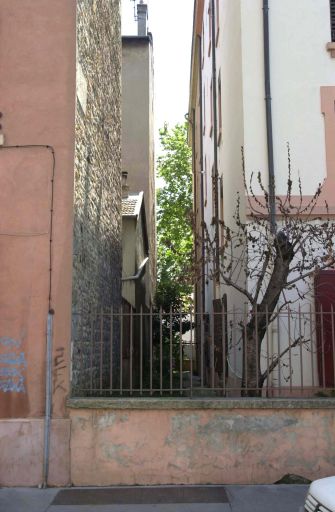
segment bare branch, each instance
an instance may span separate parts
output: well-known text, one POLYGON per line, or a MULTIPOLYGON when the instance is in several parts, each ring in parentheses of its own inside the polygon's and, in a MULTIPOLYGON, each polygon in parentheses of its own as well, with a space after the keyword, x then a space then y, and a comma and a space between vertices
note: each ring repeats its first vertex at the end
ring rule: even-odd
POLYGON ((315 275, 322 270, 324 270, 331 267, 335 264, 335 258, 332 258, 332 260, 325 264, 320 267, 320 266, 316 269, 314 269, 301 275, 285 284, 284 288, 287 288, 293 285, 293 284, 313 275, 315 275))
POLYGON ((306 340, 301 336, 299 336, 293 343, 288 345, 288 347, 281 352, 271 363, 267 369, 263 372, 261 378, 263 383, 273 371, 280 363, 282 359, 289 351, 298 346, 302 346, 312 340, 308 339, 306 339, 306 340))

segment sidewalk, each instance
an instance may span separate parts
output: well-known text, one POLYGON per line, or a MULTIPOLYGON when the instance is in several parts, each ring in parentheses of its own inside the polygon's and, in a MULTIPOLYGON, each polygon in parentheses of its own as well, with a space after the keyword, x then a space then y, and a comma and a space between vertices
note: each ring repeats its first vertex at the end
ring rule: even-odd
POLYGON ((0 512, 137 512, 270 512, 302 512, 304 501, 308 486, 302 485, 256 485, 250 486, 229 485, 225 486, 193 486, 139 487, 83 488, 71 488, 63 489, 53 488, 41 490, 34 488, 0 488, 0 512))

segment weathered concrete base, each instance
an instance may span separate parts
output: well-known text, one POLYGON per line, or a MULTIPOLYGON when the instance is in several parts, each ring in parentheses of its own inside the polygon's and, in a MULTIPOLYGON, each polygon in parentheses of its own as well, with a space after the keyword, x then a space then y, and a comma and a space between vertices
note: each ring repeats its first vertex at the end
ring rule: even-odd
MULTIPOLYGON (((52 419, 49 485, 62 487, 71 483, 77 486, 188 484, 256 484, 273 483, 287 473, 299 474, 312 480, 333 474, 335 461, 335 401, 331 399, 305 400, 231 400, 133 400, 73 399, 68 402, 70 419, 52 419)), ((44 419, 9 419, 0 421, 0 486, 38 486, 42 481, 44 419)))
POLYGON ((189 408, 182 401, 160 402, 163 408, 151 400, 151 408, 143 402, 140 408, 127 407, 127 401, 85 401, 85 409, 80 408, 80 401, 70 400, 72 425, 71 440, 71 477, 73 485, 84 486, 89 485, 144 484, 248 484, 273 483, 286 473, 295 473, 313 479, 333 474, 335 459, 335 413, 333 401, 314 401, 310 409, 307 401, 281 401, 277 399, 272 407, 270 401, 207 401, 207 407, 192 400, 189 408))
MULTIPOLYGON (((0 486, 36 486, 42 483, 44 439, 44 419, 9 419, 0 421, 0 486)), ((55 486, 64 486, 70 482, 70 419, 65 419, 52 419, 50 452, 49 475, 48 484, 55 486)))

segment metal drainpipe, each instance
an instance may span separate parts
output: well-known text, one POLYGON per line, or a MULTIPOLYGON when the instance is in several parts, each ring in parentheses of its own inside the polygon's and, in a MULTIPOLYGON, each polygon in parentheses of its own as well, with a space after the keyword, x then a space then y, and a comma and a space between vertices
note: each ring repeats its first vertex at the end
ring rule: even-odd
MULTIPOLYGON (((198 34, 199 53, 198 51, 199 61, 199 79, 200 101, 200 124, 199 122, 200 130, 200 165, 201 175, 200 182, 201 192, 200 196, 201 204, 201 218, 202 226, 201 230, 202 236, 202 241, 204 240, 205 233, 204 228, 204 169, 203 156, 204 158, 203 149, 203 138, 202 134, 203 128, 203 101, 202 88, 203 84, 202 75, 202 38, 198 34)), ((202 299, 202 304, 201 311, 204 312, 205 310, 205 262, 204 264, 205 256, 205 250, 204 243, 202 242, 202 293, 201 295, 202 299)))
POLYGON ((52 404, 52 355, 53 333, 53 317, 54 313, 51 309, 48 314, 47 321, 46 355, 46 390, 45 413, 44 438, 43 474, 42 488, 46 488, 48 484, 49 463, 50 443, 51 414, 52 404))
MULTIPOLYGON (((219 269, 219 215, 218 192, 218 161, 217 138, 217 101, 216 72, 216 23, 215 0, 211 0, 212 28, 212 72, 213 94, 213 138, 214 160, 214 174, 212 178, 213 181, 214 197, 215 231, 215 248, 216 246, 215 263, 216 269, 219 269)), ((214 297, 216 293, 214 284, 214 297)))
POLYGON ((271 84, 270 61, 270 48, 269 25, 269 0, 263 0, 263 30, 264 52, 264 65, 265 87, 266 118, 267 140, 268 165, 269 185, 269 196, 270 218, 270 224, 271 232, 275 234, 276 228, 275 203, 275 178, 274 165, 273 142, 273 132, 271 96, 271 84))

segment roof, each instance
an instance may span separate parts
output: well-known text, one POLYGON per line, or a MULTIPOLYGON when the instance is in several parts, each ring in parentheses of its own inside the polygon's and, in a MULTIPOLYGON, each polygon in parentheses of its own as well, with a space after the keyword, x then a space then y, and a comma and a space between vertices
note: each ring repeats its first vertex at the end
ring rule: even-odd
POLYGON ((147 36, 137 36, 139 35, 131 36, 123 35, 122 38, 122 43, 129 43, 134 44, 148 42, 152 44, 153 44, 153 38, 151 33, 149 31, 147 36))
POLYGON ((139 192, 141 193, 129 195, 127 198, 122 198, 122 216, 132 217, 136 217, 139 215, 142 203, 143 197, 143 192, 139 192))

